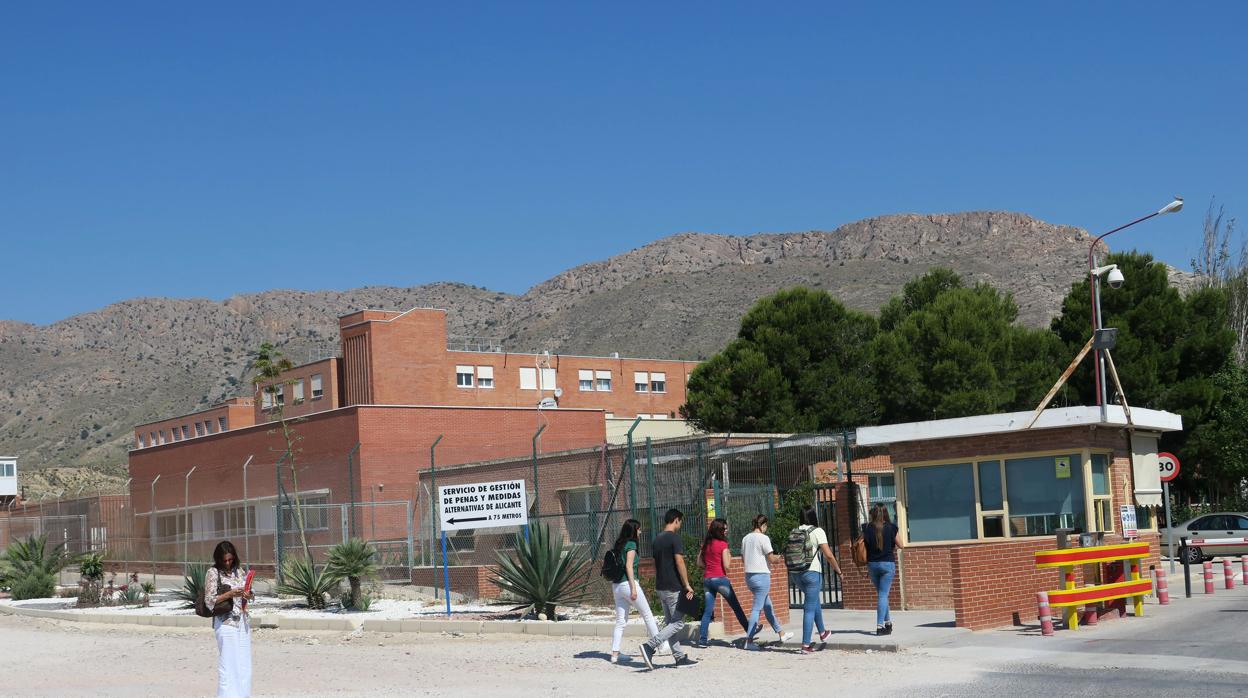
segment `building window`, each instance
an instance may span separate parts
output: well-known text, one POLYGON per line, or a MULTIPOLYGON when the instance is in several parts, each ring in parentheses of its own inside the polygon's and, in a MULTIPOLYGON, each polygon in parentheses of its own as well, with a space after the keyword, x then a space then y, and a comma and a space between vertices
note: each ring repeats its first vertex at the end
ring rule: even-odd
POLYGON ((608 412, 606 413, 605 414, 605 419, 614 419, 615 417, 614 413, 608 412))
POLYGON ((204 427, 202 422, 197 422, 194 424, 195 432, 196 436, 199 437, 204 435, 204 427))
POLYGON ((977 539, 976 508, 973 467, 971 463, 912 467, 905 470, 906 507, 908 531, 907 539, 915 542, 977 539))
POLYGON ((1108 460, 1104 454, 1094 454, 1091 460, 1091 471, 1093 502, 1093 530, 1097 531, 1114 532, 1115 513, 1112 506, 1110 490, 1108 460))
POLYGON ((474 385, 474 370, 472 366, 466 366, 460 365, 456 367, 456 383, 457 387, 466 388, 472 388, 474 385))
POLYGON ((651 418, 655 420, 665 420, 669 419, 669 415, 662 413, 654 413, 651 418))
POLYGON ((477 384, 479 388, 486 389, 493 389, 494 385, 493 366, 478 366, 476 369, 477 384))
POLYGON ((578 370, 578 383, 580 391, 585 392, 594 391, 594 374, 593 370, 582 370, 578 370))
POLYGON ((301 404, 304 400, 304 392, 305 388, 303 379, 299 379, 292 384, 293 392, 293 396, 292 396, 294 404, 301 404))
POLYGON ((596 388, 597 391, 609 392, 612 389, 611 384, 611 371, 595 370, 596 388))
POLYGON ((203 422, 206 434, 212 434, 214 430, 213 423, 212 419, 207 419, 203 422))
POLYGON ((600 507, 601 496, 598 487, 587 488, 563 491, 564 519, 569 542, 587 544, 592 542, 596 539, 598 526, 602 523, 599 519, 598 511, 600 507))
POLYGON ((213 511, 214 525, 215 534, 221 536, 230 536, 242 534, 255 530, 256 526, 255 513, 255 508, 251 506, 238 506, 213 511))
POLYGON ((1085 528, 1083 467, 1081 457, 1077 455, 1009 459, 1005 461, 1005 479, 1011 537, 1051 535, 1059 528, 1085 528))
POLYGON ((159 443, 163 445, 166 441, 166 435, 163 429, 159 431, 159 443))
POLYGON ((541 368, 542 391, 555 390, 557 386, 557 382, 556 369, 550 368, 541 368))
POLYGON ((520 367, 519 370, 520 388, 526 390, 537 390, 537 368, 520 367))
POLYGON ((136 439, 137 448, 141 449, 146 447, 145 444, 143 435, 139 434, 136 439))
POLYGON ((888 508, 892 522, 897 522, 896 507, 896 495, 895 476, 891 474, 882 474, 880 475, 868 475, 868 481, 869 501, 873 504, 883 504, 888 508))
POLYGON ((185 425, 181 425, 181 431, 182 439, 190 439, 190 433, 189 426, 184 424, 185 425))
POLYGON ((285 405, 285 393, 284 386, 280 384, 274 386, 274 397, 276 406, 281 407, 285 405))
POLYGON ((262 410, 271 410, 274 406, 274 397, 273 392, 271 392, 269 388, 263 388, 261 393, 262 401, 262 410))
POLYGON ((1000 462, 995 460, 977 463, 977 470, 981 515, 981 530, 984 538, 999 538, 1005 536, 1005 515, 1002 470, 1000 462))
POLYGON ((223 416, 218 418, 219 430, 223 432, 227 430, 227 417, 223 416))
POLYGON ((148 442, 150 446, 154 446, 158 444, 156 432, 149 432, 148 442))
MULTIPOLYGON (((328 495, 302 496, 302 514, 305 530, 324 530, 328 528, 329 514, 332 508, 337 514, 337 507, 329 507, 328 495)), ((292 499, 282 506, 282 528, 286 531, 297 531, 297 522, 294 513, 294 501, 292 499)))
POLYGON ((634 372, 634 378, 635 392, 644 393, 649 391, 649 374, 645 372, 634 372))
POLYGON ((313 374, 310 379, 311 383, 311 396, 313 400, 323 397, 323 391, 322 374, 313 374))
POLYGON ((656 393, 666 393, 666 378, 665 373, 660 372, 650 373, 650 391, 656 393))
POLYGON ((639 419, 647 420, 651 419, 651 414, 646 414, 640 413, 636 415, 639 419))

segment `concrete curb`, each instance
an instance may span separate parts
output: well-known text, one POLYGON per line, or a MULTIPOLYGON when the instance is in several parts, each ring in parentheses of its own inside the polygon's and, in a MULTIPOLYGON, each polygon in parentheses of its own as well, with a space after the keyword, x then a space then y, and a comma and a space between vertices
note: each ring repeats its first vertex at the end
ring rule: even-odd
MULTIPOLYGON (((456 633, 466 635, 497 634, 517 634, 552 637, 611 637, 614 627, 612 622, 563 621, 558 623, 526 621, 512 622, 473 620, 433 619, 370 620, 361 618, 316 618, 258 614, 252 618, 254 627, 268 629, 351 632, 357 630, 382 633, 418 633, 427 634, 456 633)), ((90 623, 189 628, 211 628, 209 620, 192 615, 127 614, 118 612, 84 613, 17 607, 0 603, 0 614, 90 623)), ((625 628, 625 638, 647 638, 644 625, 631 624, 625 628)), ((681 641, 690 641, 697 633, 697 625, 689 622, 680 637, 681 641)), ((722 636, 722 623, 711 623, 710 634, 714 637, 722 636)))

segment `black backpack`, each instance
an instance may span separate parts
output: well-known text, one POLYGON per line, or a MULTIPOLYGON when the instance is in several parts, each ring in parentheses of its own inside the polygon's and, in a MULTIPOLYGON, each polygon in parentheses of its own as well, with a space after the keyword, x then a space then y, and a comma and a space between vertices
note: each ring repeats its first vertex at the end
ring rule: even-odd
POLYGON ((600 573, 602 577, 610 582, 615 583, 626 575, 623 557, 619 552, 612 548, 605 553, 600 573))

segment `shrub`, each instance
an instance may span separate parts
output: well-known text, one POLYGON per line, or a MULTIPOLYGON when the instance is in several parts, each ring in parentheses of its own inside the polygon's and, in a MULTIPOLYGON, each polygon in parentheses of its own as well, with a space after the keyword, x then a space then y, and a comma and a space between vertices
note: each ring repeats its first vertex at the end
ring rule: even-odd
POLYGON ((124 605, 130 605, 145 604, 146 596, 141 587, 133 584, 128 584, 119 588, 118 601, 124 605))
POLYGON ((499 565, 491 581, 502 590, 510 593, 525 603, 516 609, 529 609, 535 614, 545 614, 551 621, 556 619, 555 607, 572 605, 584 599, 590 582, 589 573, 592 562, 583 548, 567 548, 562 540, 551 535, 549 527, 544 524, 530 525, 529 541, 517 540, 514 560, 501 553, 497 554, 499 565))
POLYGON ((359 538, 354 538, 332 546, 328 552, 326 570, 337 579, 347 578, 350 587, 349 594, 344 597, 344 606, 358 610, 368 610, 360 607, 362 597, 361 590, 361 579, 376 576, 378 569, 374 561, 377 555, 375 548, 359 538))
POLYGON ((141 587, 144 593, 149 596, 156 592, 156 585, 152 582, 142 582, 141 587))
POLYGON ((303 596, 311 609, 324 609, 326 605, 326 596, 336 595, 340 579, 325 567, 318 569, 315 562, 305 557, 292 557, 283 566, 283 582, 276 588, 279 594, 303 596))
POLYGON ((205 578, 208 567, 204 564, 194 563, 188 566, 188 573, 184 576, 183 587, 174 592, 175 597, 185 602, 184 608, 193 608, 199 598, 202 598, 205 592, 205 578))
POLYGON ((35 569, 16 579, 11 585, 11 599, 19 600, 55 597, 56 589, 56 581, 53 575, 42 569, 35 569))
POLYGON ((90 581, 98 582, 103 579, 104 573, 104 554, 96 552, 92 552, 82 555, 79 559, 79 570, 82 577, 90 581))
POLYGON ((51 597, 55 594, 56 575, 72 563, 72 558, 66 553, 64 543, 49 547, 46 536, 30 536, 25 539, 12 542, 0 560, 0 577, 10 586, 12 598, 16 600, 51 597))

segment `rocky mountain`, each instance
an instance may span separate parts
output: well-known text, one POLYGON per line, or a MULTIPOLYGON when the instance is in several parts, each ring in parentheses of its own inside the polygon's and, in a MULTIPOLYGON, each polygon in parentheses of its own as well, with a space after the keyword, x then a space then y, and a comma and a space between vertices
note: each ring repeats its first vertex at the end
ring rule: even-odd
POLYGON ((859 221, 833 230, 742 236, 681 233, 626 253, 570 269, 518 296, 455 283, 440 283, 408 288, 368 287, 344 291, 276 290, 215 301, 204 299, 137 298, 45 326, 0 320, 0 453, 20 455, 22 468, 77 465, 112 471, 124 462, 133 424, 203 408, 225 397, 248 392, 248 352, 264 341, 275 342, 295 363, 337 353, 337 316, 362 308, 404 309, 421 305, 447 309, 451 335, 496 338, 509 349, 702 359, 733 337, 741 314, 759 297, 796 283, 827 289, 851 307, 874 312, 908 280, 937 265, 950 266, 972 281, 984 280, 1015 294, 1022 322, 1040 327, 1059 311, 1060 300, 1085 268, 1089 234, 1075 227, 1052 225, 1019 213, 975 212, 933 215, 902 214, 859 221))

